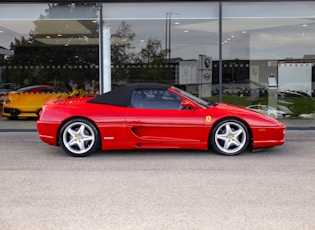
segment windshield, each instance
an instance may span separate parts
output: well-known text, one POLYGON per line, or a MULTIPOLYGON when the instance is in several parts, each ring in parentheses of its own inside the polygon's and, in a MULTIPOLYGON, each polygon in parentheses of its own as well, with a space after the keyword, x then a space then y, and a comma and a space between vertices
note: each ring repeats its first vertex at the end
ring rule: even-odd
POLYGON ((209 107, 209 103, 206 101, 191 94, 187 92, 176 87, 173 87, 174 91, 175 91, 183 95, 193 101, 201 106, 207 108, 205 107, 209 107))

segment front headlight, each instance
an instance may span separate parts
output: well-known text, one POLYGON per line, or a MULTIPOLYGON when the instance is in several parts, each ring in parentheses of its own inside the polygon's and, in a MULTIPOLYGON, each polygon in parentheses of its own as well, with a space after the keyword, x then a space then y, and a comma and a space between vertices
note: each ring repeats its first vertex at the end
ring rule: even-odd
POLYGON ((6 105, 7 104, 10 104, 10 101, 8 97, 6 97, 4 101, 6 105))

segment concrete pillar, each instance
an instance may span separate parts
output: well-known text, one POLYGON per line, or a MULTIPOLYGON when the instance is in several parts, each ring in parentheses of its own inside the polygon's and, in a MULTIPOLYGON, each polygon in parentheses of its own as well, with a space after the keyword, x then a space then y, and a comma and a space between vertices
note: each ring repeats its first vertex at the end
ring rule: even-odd
POLYGON ((101 87, 100 85, 101 94, 104 93, 111 91, 111 40, 110 42, 111 37, 110 26, 105 20, 103 23, 102 34, 103 35, 99 38, 103 40, 100 43, 100 54, 101 58, 100 59, 100 81, 101 87))

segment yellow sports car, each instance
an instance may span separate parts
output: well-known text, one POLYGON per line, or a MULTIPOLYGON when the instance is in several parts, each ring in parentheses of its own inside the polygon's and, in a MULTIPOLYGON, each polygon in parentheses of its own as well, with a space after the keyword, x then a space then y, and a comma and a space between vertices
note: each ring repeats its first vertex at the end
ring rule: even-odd
POLYGON ((57 98, 68 98, 69 94, 66 90, 52 86, 48 85, 35 85, 33 86, 25 87, 9 93, 5 98, 3 102, 2 116, 7 117, 10 119, 23 118, 21 117, 28 118, 37 118, 42 107, 43 103, 49 100, 57 98))

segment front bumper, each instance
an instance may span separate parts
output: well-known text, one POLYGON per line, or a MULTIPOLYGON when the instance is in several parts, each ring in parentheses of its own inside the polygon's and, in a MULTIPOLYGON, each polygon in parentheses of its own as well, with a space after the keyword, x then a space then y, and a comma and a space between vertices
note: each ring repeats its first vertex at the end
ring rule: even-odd
POLYGON ((22 111, 18 109, 13 108, 9 108, 5 107, 2 112, 2 116, 12 118, 13 118, 30 117, 35 118, 39 117, 38 113, 34 111, 22 111))

